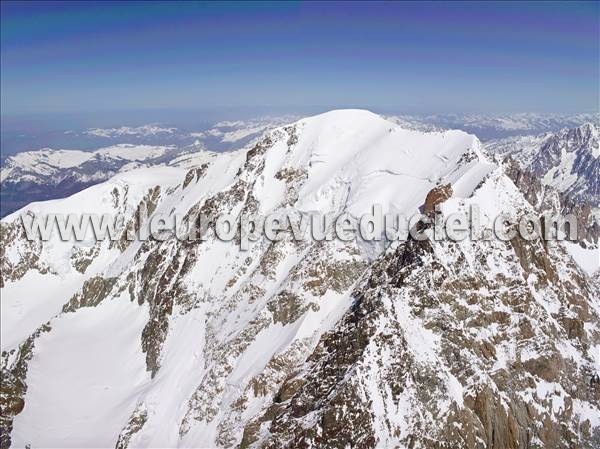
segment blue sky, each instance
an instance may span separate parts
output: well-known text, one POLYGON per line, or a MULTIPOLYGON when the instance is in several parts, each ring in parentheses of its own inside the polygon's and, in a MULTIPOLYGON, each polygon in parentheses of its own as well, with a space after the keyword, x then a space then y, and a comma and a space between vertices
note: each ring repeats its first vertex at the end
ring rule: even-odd
POLYGON ((573 2, 360 3, 86 3, 16 3, 3 1, 1 15, 1 77, 2 115, 156 108, 232 108, 254 106, 295 109, 319 105, 335 107, 364 107, 405 112, 573 112, 598 110, 600 70, 599 29, 600 14, 598 2, 573 2))

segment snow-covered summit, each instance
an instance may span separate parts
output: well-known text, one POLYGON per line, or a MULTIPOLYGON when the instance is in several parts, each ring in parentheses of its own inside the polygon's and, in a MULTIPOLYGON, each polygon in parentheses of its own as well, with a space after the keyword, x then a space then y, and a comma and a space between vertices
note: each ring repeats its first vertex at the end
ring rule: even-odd
MULTIPOLYGON (((358 215, 368 212, 372 205, 378 203, 388 210, 404 213, 415 212, 422 204, 427 192, 437 185, 444 183, 456 183, 460 180, 465 194, 480 181, 488 166, 479 149, 480 144, 476 137, 460 131, 451 131, 428 133, 406 129, 371 112, 363 110, 336 110, 298 121, 291 126, 297 139, 291 151, 287 147, 287 142, 280 138, 265 154, 267 168, 271 173, 288 168, 304 171, 306 178, 298 192, 297 208, 327 212, 344 204, 348 212, 358 215)), ((284 195, 285 185, 266 176, 255 183, 255 187, 260 189, 272 196, 277 192, 284 195)), ((285 127, 275 133, 284 131, 285 127)))

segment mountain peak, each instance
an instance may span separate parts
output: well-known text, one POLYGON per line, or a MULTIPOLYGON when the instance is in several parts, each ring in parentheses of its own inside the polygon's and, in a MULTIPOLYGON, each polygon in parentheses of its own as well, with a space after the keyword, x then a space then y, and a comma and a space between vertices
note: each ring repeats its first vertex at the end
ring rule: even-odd
POLYGON ((483 157, 477 137, 458 131, 428 133, 405 129, 366 110, 341 110, 313 116, 268 132, 253 145, 229 153, 192 152, 171 167, 136 168, 64 199, 35 203, 2 220, 2 376, 2 443, 46 447, 123 447, 251 447, 255 448, 340 447, 339 435, 363 447, 464 447, 469 440, 496 447, 525 447, 539 422, 558 422, 564 434, 537 432, 541 447, 579 447, 600 424, 597 397, 589 385, 594 350, 599 346, 598 290, 572 260, 560 242, 413 240, 398 242, 330 239, 296 241, 288 232, 280 242, 261 236, 244 250, 211 234, 202 241, 157 240, 129 241, 121 233, 116 241, 61 241, 55 233, 49 242, 29 242, 19 228, 18 214, 107 212, 136 228, 136 217, 248 214, 264 215, 294 209, 300 213, 362 216, 378 203, 385 212, 407 215, 439 203, 444 217, 457 212, 466 216, 473 204, 488 218, 500 211, 516 216, 536 212, 502 170, 483 157))

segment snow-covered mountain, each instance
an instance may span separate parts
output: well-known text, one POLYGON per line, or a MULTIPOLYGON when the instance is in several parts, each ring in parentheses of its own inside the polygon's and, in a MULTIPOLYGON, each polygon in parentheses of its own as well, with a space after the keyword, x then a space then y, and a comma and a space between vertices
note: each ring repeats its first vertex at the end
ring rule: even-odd
POLYGON ((288 232, 280 242, 259 237, 245 252, 234 242, 222 242, 211 235, 204 241, 97 241, 26 241, 18 216, 24 214, 106 212, 121 216, 135 228, 134 216, 143 207, 150 214, 268 213, 292 207, 302 213, 365 214, 377 203, 387 212, 410 214, 430 206, 431 193, 443 188, 451 196, 441 204, 443 215, 468 211, 476 203, 487 218, 505 212, 516 218, 535 210, 505 172, 505 167, 487 158, 477 137, 461 131, 427 132, 409 130, 364 110, 341 110, 307 118, 266 133, 254 146, 219 155, 182 155, 176 164, 131 169, 64 199, 34 203, 1 220, 2 328, 2 447, 100 447, 383 448, 449 447, 453 448, 596 447, 600 444, 600 384, 593 381, 600 359, 600 293, 597 275, 577 264, 568 243, 527 241, 412 240, 384 245, 382 241, 349 240, 295 241, 288 232))
POLYGON ((588 123, 572 129, 564 129, 556 133, 550 133, 534 136, 516 137, 495 141, 487 142, 486 149, 492 153, 513 158, 519 165, 541 179, 543 184, 554 188, 563 194, 579 202, 587 202, 600 208, 600 124, 588 123))

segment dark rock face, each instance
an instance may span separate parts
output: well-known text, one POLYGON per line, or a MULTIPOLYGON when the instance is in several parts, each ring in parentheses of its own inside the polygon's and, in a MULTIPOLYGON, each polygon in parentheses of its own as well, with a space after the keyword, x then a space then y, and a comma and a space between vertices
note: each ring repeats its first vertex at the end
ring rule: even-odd
POLYGON ((40 262, 40 253, 42 246, 40 241, 27 241, 25 231, 23 227, 16 223, 6 224, 2 223, 0 227, 0 288, 4 287, 5 282, 21 279, 29 270, 36 270, 42 273, 48 272, 48 268, 44 263, 40 262), (9 245, 9 242, 22 241, 25 247, 23 252, 24 256, 17 261, 13 261, 6 253, 6 249, 9 245))
POLYGON ((600 204, 600 159, 597 155, 600 143, 598 137, 598 126, 588 124, 580 127, 563 131, 553 136, 543 144, 529 168, 536 175, 543 176, 553 168, 560 166, 564 162, 565 154, 574 154, 574 161, 570 170, 570 174, 576 176, 576 182, 561 193, 576 200, 600 204))
POLYGON ((2 381, 0 385, 0 448, 4 449, 11 447, 11 434, 13 427, 13 421, 15 416, 22 412, 26 404, 24 398, 27 391, 27 384, 26 379, 28 368, 28 363, 33 356, 33 352, 35 345, 35 340, 44 332, 50 331, 51 327, 46 323, 38 329, 25 341, 15 350, 10 351, 12 352, 3 351, 1 357, 1 375, 2 381))
POLYGON ((538 176, 527 170, 520 167, 519 165, 512 157, 508 156, 504 162, 507 174, 523 194, 526 200, 531 204, 538 209, 542 206, 546 189, 542 184, 538 176))
POLYGON ((345 448, 350 440, 354 447, 509 448, 547 447, 558 448, 594 448, 600 437, 600 431, 575 416, 577 405, 586 402, 599 406, 597 391, 588 386, 594 369, 590 349, 600 342, 600 333, 590 337, 582 328, 599 318, 586 299, 598 298, 599 292, 586 278, 572 272, 568 278, 557 277, 556 273, 564 270, 554 246, 548 254, 539 246, 519 246, 512 255, 514 274, 507 277, 486 275, 482 268, 469 267, 458 244, 442 244, 452 253, 455 264, 445 269, 438 259, 441 250, 432 243, 410 240, 374 264, 368 277, 355 292, 355 304, 333 331, 324 335, 305 365, 283 383, 275 402, 261 418, 248 424, 245 435, 269 432, 265 441, 254 447, 275 448, 345 448), (419 346, 406 319, 420 323, 438 347, 430 360, 417 350, 419 346), (580 348, 588 362, 583 372, 560 349, 562 344, 580 348), (536 299, 527 286, 528 273, 535 274, 546 299, 536 299), (545 320, 546 311, 539 301, 554 301, 561 306, 545 320), (527 271, 520 266, 522 257, 528 260, 527 271), (512 348, 516 348, 516 358, 507 357, 512 348), (394 416, 395 412, 405 416, 399 423, 394 416), (543 391, 550 383, 554 392, 543 391))
POLYGON ((433 216, 435 212, 435 208, 437 205, 442 203, 451 197, 453 192, 450 184, 446 184, 437 187, 431 190, 427 195, 425 201, 424 208, 424 214, 428 215, 433 216))
POLYGON ((139 405, 134 411, 128 422, 122 430, 119 436, 116 444, 114 449, 126 449, 129 445, 131 438, 138 432, 142 429, 147 420, 148 416, 147 412, 143 405, 139 405))
POLYGON ((578 240, 582 246, 597 244, 600 237, 600 224, 592 213, 592 209, 599 206, 570 196, 566 193, 561 194, 550 186, 544 186, 536 174, 521 167, 509 156, 504 162, 507 174, 523 194, 526 200, 541 214, 546 213, 567 215, 572 213, 577 219, 578 240))

